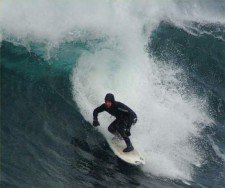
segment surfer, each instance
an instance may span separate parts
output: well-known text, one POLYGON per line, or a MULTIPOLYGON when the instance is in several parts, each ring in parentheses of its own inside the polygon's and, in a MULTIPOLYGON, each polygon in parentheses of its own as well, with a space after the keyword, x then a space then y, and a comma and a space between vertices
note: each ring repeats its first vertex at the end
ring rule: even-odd
POLYGON ((132 110, 124 104, 115 100, 114 95, 110 93, 108 93, 105 97, 105 103, 98 107, 93 111, 93 126, 96 127, 100 125, 98 119, 98 113, 105 111, 117 118, 109 125, 108 130, 109 132, 117 136, 119 132, 119 134, 124 140, 127 146, 123 151, 124 152, 129 152, 133 150, 135 150, 134 149, 130 140, 129 137, 131 135, 130 131, 131 125, 136 123, 137 121, 137 116, 133 110, 132 110))

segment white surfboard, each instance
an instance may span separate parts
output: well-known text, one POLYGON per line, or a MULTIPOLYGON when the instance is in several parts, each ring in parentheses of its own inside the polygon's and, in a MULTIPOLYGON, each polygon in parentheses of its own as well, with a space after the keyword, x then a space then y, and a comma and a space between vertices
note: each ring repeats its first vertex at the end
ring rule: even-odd
POLYGON ((116 155, 121 159, 126 162, 133 165, 143 165, 145 164, 145 160, 144 159, 136 149, 134 147, 134 150, 129 152, 123 152, 123 151, 126 147, 124 140, 114 138, 110 140, 109 139, 109 144, 111 148, 115 154, 116 155))

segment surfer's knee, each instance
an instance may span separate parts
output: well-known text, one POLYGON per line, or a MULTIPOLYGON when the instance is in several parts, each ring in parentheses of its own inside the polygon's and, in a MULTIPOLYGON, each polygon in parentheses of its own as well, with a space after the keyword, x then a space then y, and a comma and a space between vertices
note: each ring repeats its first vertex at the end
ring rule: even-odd
POLYGON ((115 133, 117 131, 112 127, 114 126, 110 126, 109 125, 108 130, 110 133, 115 133))

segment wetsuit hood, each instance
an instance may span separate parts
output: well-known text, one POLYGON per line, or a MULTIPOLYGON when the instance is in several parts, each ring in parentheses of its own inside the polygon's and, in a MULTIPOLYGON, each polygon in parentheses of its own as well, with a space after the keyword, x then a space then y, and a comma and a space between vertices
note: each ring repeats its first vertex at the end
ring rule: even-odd
POLYGON ((113 104, 115 101, 115 99, 113 94, 109 93, 107 95, 106 93, 105 100, 106 101, 111 101, 113 104))

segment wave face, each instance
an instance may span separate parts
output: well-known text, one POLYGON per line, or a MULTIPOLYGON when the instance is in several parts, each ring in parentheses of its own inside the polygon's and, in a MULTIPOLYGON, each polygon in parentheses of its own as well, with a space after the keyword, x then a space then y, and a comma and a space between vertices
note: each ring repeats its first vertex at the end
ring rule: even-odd
POLYGON ((179 187, 188 185, 195 186, 225 186, 225 151, 225 26, 224 0, 215 2, 211 0, 186 2, 174 1, 131 1, 127 2, 115 1, 64 1, 40 0, 27 2, 2 1, 0 9, 1 75, 1 110, 2 124, 1 133, 2 157, 1 184, 6 187, 43 186, 63 187, 84 186, 106 186, 110 183, 116 186, 134 186, 179 187), (93 109, 102 103, 107 92, 113 92, 117 100, 123 102, 132 108, 138 114, 138 122, 131 130, 131 140, 146 159, 146 165, 140 168, 129 166, 116 158, 106 142, 110 137, 107 128, 113 118, 105 113, 99 115, 101 126, 96 130, 91 127, 93 109))

